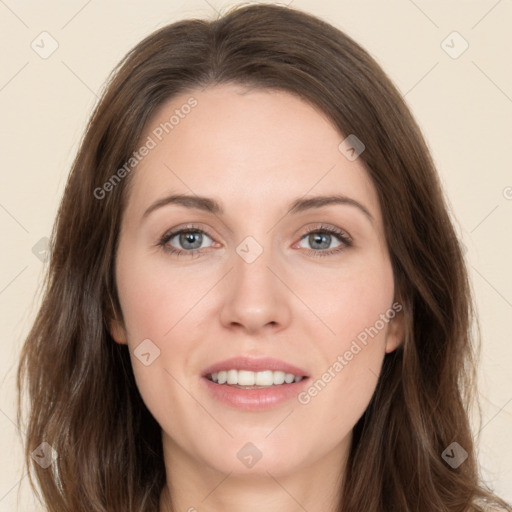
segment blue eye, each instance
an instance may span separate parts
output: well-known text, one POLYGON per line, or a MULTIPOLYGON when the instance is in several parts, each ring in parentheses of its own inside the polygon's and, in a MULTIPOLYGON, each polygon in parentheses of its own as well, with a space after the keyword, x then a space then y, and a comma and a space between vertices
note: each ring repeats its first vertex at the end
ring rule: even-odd
POLYGON ((352 241, 349 235, 336 228, 325 226, 320 226, 306 233, 301 239, 301 241, 307 238, 307 241, 314 249, 308 249, 307 253, 315 257, 320 257, 332 255, 337 253, 352 245, 352 241), (333 248, 328 249, 334 239, 339 243, 333 248))
MULTIPOLYGON (((164 234, 157 245, 162 247, 166 252, 178 256, 198 256, 209 246, 203 244, 208 240, 213 241, 211 237, 203 230, 194 226, 187 226, 187 227, 164 234)), ((328 226, 317 226, 316 228, 309 231, 302 236, 299 243, 306 239, 312 248, 311 249, 305 248, 308 254, 315 257, 320 256, 329 256, 337 253, 352 245, 352 239, 348 234, 336 228, 328 226), (332 249, 331 245, 333 241, 338 243, 332 249)))
POLYGON ((191 226, 164 235, 161 239, 159 243, 166 251, 179 256, 184 255, 194 255, 200 252, 204 249, 203 242, 207 239, 213 240, 202 230, 191 226), (176 239, 174 244, 178 244, 179 248, 177 248, 169 243, 176 239))

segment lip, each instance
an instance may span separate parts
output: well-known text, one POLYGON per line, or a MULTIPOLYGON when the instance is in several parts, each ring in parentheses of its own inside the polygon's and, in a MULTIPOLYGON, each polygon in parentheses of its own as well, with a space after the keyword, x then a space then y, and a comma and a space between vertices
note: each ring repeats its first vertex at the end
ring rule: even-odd
POLYGON ((221 402, 239 410, 255 412, 269 410, 295 398, 309 385, 310 378, 303 378, 301 381, 297 382, 264 388, 254 389, 244 389, 216 383, 203 376, 201 380, 209 394, 221 402))
POLYGON ((290 373, 296 376, 309 377, 308 373, 303 369, 274 358, 265 357, 261 358, 251 358, 244 356, 240 356, 224 360, 214 364, 205 369, 201 375, 203 377, 222 371, 226 371, 231 369, 246 370, 255 372, 267 370, 278 371, 283 371, 286 373, 290 373))
POLYGON ((214 364, 204 370, 201 380, 209 394, 222 403, 240 410, 256 412, 274 408, 294 398, 309 385, 309 376, 305 370, 296 366, 274 358, 261 358, 235 357, 214 364), (232 369, 247 370, 255 372, 267 370, 280 371, 303 377, 301 381, 292 383, 253 389, 244 389, 216 383, 208 379, 210 374, 232 369))

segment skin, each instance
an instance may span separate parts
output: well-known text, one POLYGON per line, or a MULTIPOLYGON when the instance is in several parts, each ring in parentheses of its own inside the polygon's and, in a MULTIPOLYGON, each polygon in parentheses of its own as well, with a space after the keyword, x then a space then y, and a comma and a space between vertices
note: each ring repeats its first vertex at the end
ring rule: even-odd
MULTIPOLYGON (((364 412, 375 389, 385 353, 395 350, 404 338, 402 313, 390 320, 307 405, 294 398, 265 412, 243 411, 219 402, 204 389, 200 374, 209 365, 237 355, 274 357, 306 369, 313 381, 321 377, 364 329, 374 325, 395 301, 393 277, 376 190, 360 158, 350 162, 337 147, 344 138, 321 112, 288 92, 244 88, 231 83, 183 94, 167 101, 151 119, 141 141, 193 96, 198 105, 140 162, 133 175, 116 258, 116 278, 124 321, 112 321, 111 331, 115 341, 129 345, 135 379, 145 403, 161 427, 168 486, 162 492, 160 512, 170 510, 169 494, 177 511, 293 511, 305 509, 310 512, 335 510, 354 426, 364 412), (173 228, 185 228, 189 222, 203 230, 202 253, 177 257, 158 245, 159 238, 173 228), (212 197, 223 206, 223 215, 171 204, 155 210, 141 221, 144 212, 153 202, 172 192, 212 197), (338 193, 364 204, 373 220, 354 206, 335 204, 287 215, 288 205, 297 198, 338 193), (347 247, 334 236, 319 247, 306 233, 321 224, 348 232, 354 243, 347 247), (248 264, 235 250, 248 235, 254 238, 264 251, 254 262, 248 264), (261 451, 263 457, 250 469, 240 462, 236 453, 249 441, 261 451), (133 352, 147 338, 160 349, 160 355, 146 367, 133 352), (322 257, 312 254, 342 246, 342 251, 322 257)), ((177 236, 166 244, 185 251, 192 247, 177 236)))

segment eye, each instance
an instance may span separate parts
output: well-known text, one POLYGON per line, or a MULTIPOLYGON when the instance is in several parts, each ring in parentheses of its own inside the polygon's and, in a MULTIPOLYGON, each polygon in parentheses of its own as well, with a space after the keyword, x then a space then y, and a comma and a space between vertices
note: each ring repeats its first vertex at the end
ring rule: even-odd
POLYGON ((164 234, 158 243, 158 245, 163 247, 165 251, 179 256, 184 255, 188 255, 192 256, 201 252, 204 248, 208 247, 208 240, 213 241, 211 237, 203 230, 192 226, 187 226, 187 227, 164 234))
MULTIPOLYGON (((352 245, 352 239, 347 233, 335 227, 319 225, 302 235, 297 247, 305 248, 307 253, 315 257, 320 256, 327 256, 336 254, 352 245), (303 244, 305 242, 313 248, 307 249, 303 244)), ((197 256, 210 246, 207 241, 213 242, 213 239, 203 230, 198 227, 190 225, 180 229, 165 233, 158 242, 157 245, 162 247, 166 252, 178 256, 188 256, 192 257, 197 256)))
POLYGON ((309 255, 318 256, 328 256, 338 253, 343 250, 352 245, 352 239, 348 234, 336 228, 329 226, 319 226, 307 232, 301 239, 298 246, 305 247, 301 244, 303 240, 313 248, 307 251, 309 255), (335 243, 334 247, 330 244, 335 243))

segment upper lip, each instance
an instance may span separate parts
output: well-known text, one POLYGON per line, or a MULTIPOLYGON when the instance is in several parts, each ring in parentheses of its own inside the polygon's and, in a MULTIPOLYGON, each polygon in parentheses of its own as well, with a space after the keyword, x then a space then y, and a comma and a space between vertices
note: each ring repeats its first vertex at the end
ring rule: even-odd
POLYGON ((203 371, 202 376, 206 377, 212 374, 233 369, 242 370, 246 370, 255 372, 267 370, 280 371, 298 376, 307 377, 308 375, 304 369, 277 359, 266 357, 251 358, 244 356, 240 356, 224 360, 216 363, 210 366, 203 371))

